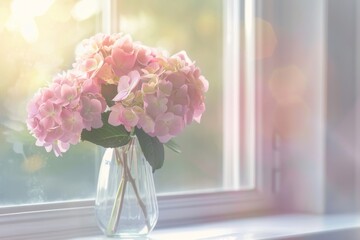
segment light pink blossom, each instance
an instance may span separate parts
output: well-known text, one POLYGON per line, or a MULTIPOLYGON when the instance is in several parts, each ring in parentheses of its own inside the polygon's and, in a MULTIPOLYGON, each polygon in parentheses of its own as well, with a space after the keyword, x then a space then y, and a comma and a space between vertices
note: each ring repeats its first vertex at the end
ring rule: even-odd
POLYGON ((102 127, 103 123, 101 119, 101 113, 103 112, 102 108, 102 104, 99 100, 95 98, 91 98, 87 96, 83 96, 81 99, 81 109, 80 113, 83 120, 84 128, 88 130, 91 130, 91 128, 98 128, 102 127))
POLYGON ((113 66, 113 71, 117 74, 115 75, 121 76, 128 73, 134 68, 137 57, 138 52, 134 45, 130 36, 128 35, 118 39, 114 44, 112 48, 111 55, 106 59, 109 64, 113 66))
POLYGON ((140 75, 138 71, 132 71, 127 75, 125 75, 121 77, 118 83, 118 88, 117 86, 118 94, 114 97, 113 101, 119 101, 123 100, 129 96, 129 95, 134 89, 137 85, 138 84, 140 79, 140 75))
POLYGON ((169 57, 167 52, 148 47, 138 42, 134 42, 129 35, 117 34, 104 34, 100 33, 81 42, 76 51, 76 62, 72 65, 73 69, 55 76, 52 83, 48 87, 40 89, 29 103, 27 107, 28 114, 27 125, 30 131, 37 139, 36 145, 45 147, 46 151, 52 151, 58 156, 67 151, 70 146, 79 143, 82 131, 103 127, 102 115, 106 110, 110 111, 108 123, 115 126, 123 125, 127 131, 132 132, 135 127, 143 129, 146 134, 158 138, 163 144, 182 132, 186 125, 190 124, 194 121, 199 122, 205 110, 205 94, 208 90, 209 84, 198 68, 184 50, 169 57), (104 85, 113 86, 116 93, 109 96, 104 96, 102 90, 104 85), (108 107, 105 99, 114 101, 108 107))
POLYGON ((77 76, 74 72, 71 71, 55 76, 52 83, 46 88, 41 89, 28 104, 28 114, 27 125, 30 131, 37 139, 37 145, 45 147, 47 151, 53 150, 55 155, 59 156, 69 148, 70 144, 77 144, 80 140, 81 133, 83 129, 97 128, 102 126, 101 113, 105 110, 106 106, 105 101, 100 93, 100 87, 93 83, 91 79, 86 79, 81 76, 77 76))
POLYGON ((155 128, 153 133, 152 134, 158 137, 159 140, 164 143, 168 141, 182 131, 184 127, 184 123, 181 117, 169 112, 166 113, 162 114, 157 117, 155 123, 155 128))
POLYGON ((120 104, 115 104, 111 109, 111 111, 109 117, 109 123, 115 126, 123 125, 126 129, 126 130, 130 132, 132 128, 136 126, 138 124, 139 118, 139 117, 134 109, 130 108, 125 108, 120 104))
POLYGON ((168 99, 164 97, 157 97, 154 95, 145 95, 144 98, 144 109, 146 113, 154 119, 159 115, 166 112, 167 110, 167 105, 168 99))

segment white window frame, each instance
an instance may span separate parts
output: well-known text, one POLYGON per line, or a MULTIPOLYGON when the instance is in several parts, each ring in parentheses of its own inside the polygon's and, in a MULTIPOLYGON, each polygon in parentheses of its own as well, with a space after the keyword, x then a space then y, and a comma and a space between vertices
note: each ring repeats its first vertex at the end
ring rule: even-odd
MULTIPOLYGON (((264 169, 262 162, 262 152, 259 152, 257 146, 262 144, 259 140, 258 133, 254 131, 259 121, 255 118, 259 108, 256 102, 254 76, 254 66, 252 56, 254 52, 254 34, 253 18, 255 9, 253 0, 224 0, 224 66, 224 98, 224 115, 228 117, 224 118, 224 172, 228 177, 224 179, 224 191, 213 191, 163 195, 158 195, 160 216, 157 227, 167 227, 182 224, 198 223, 208 221, 212 219, 222 219, 250 214, 270 209, 273 205, 271 189, 271 169, 264 169), (244 9, 249 10, 243 17, 250 22, 244 27, 249 34, 245 39, 245 43, 248 49, 245 55, 245 61, 246 74, 244 79, 245 91, 239 92, 240 82, 234 80, 240 80, 239 34, 241 1, 245 3, 244 9), (244 163, 236 161, 238 159, 252 160, 252 167, 255 172, 253 187, 248 190, 238 190, 241 180, 238 173, 244 163), (239 110, 239 98, 242 93, 247 101, 247 107, 244 111, 248 114, 244 121, 240 121, 240 115, 245 113, 239 110), (239 124, 243 124, 248 129, 245 135, 246 139, 241 139, 235 132, 239 132, 239 124), (240 141, 247 141, 244 149, 239 149, 240 141)), ((83 200, 81 201, 38 204, 36 205, 14 206, 0 208, 0 239, 17 239, 21 238, 36 239, 60 239, 101 234, 95 222, 94 211, 94 200, 83 200)), ((118 17, 116 11, 116 0, 102 1, 102 29, 108 33, 118 31, 118 17)))

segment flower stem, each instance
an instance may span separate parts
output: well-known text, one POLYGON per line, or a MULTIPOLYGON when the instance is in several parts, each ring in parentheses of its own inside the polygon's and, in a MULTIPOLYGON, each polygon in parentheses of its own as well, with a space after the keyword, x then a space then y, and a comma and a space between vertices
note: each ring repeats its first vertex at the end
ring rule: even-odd
POLYGON ((133 188, 139 205, 144 215, 146 226, 150 232, 150 224, 146 206, 141 198, 134 178, 132 177, 130 169, 128 165, 128 156, 131 160, 133 155, 132 147, 135 142, 136 141, 130 140, 128 151, 123 153, 123 157, 121 158, 119 151, 116 147, 115 150, 115 155, 117 164, 123 166, 121 182, 120 182, 112 210, 109 223, 107 229, 107 233, 110 235, 114 233, 118 224, 120 220, 124 199, 127 184, 129 181, 133 188), (130 156, 126 155, 130 153, 130 156))
POLYGON ((128 167, 127 165, 124 170, 128 172, 128 179, 130 182, 133 188, 139 205, 144 215, 145 221, 148 229, 150 232, 150 224, 146 208, 146 206, 142 200, 140 196, 137 188, 136 183, 133 177, 132 177, 128 167))
MULTIPOLYGON (((117 226, 120 219, 120 216, 122 209, 124 197, 125 192, 127 184, 127 179, 126 175, 127 175, 126 171, 123 169, 122 173, 122 177, 117 192, 112 210, 109 223, 107 229, 107 233, 111 235, 115 232, 117 226)), ((116 160, 118 164, 123 165, 121 161, 121 159, 117 151, 115 151, 116 160)))
MULTIPOLYGON (((145 221, 146 224, 149 231, 150 231, 150 224, 147 212, 146 206, 142 200, 138 191, 135 180, 134 179, 131 174, 129 167, 127 163, 124 163, 124 168, 126 173, 127 172, 126 176, 128 177, 127 180, 130 181, 131 184, 134 190, 137 200, 142 211, 144 215, 145 221)), ((132 144, 133 146, 136 142, 136 140, 135 139, 130 142, 129 149, 132 149, 132 144)), ((132 159, 133 151, 130 151, 130 159, 132 159)))
POLYGON ((107 232, 109 234, 113 234, 115 231, 117 226, 120 219, 120 215, 122 210, 123 202, 124 195, 127 184, 127 180, 124 178, 122 178, 118 189, 117 193, 112 210, 110 220, 108 225, 107 232))

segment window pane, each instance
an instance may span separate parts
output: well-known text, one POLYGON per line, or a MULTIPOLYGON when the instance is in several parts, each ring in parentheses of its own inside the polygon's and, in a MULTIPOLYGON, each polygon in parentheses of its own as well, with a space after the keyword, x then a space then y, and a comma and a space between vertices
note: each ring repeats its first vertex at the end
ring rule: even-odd
POLYGON ((206 101, 207 109, 200 124, 193 124, 174 140, 181 146, 182 154, 175 154, 170 149, 166 151, 164 167, 155 173, 157 192, 166 192, 213 189, 222 187, 222 147, 223 143, 222 110, 222 41, 223 37, 222 26, 222 0, 187 0, 179 1, 157 0, 150 1, 146 0, 133 0, 131 1, 119 1, 120 30, 131 34, 135 40, 139 40, 145 44, 166 49, 172 54, 185 49, 192 60, 196 60, 197 64, 201 69, 203 74, 210 82, 210 86, 206 101))
POLYGON ((325 91, 324 78, 326 71, 324 63, 327 48, 326 31, 333 28, 327 28, 327 1, 297 0, 290 1, 272 0, 245 0, 245 12, 248 12, 248 4, 253 4, 252 10, 256 12, 252 24, 255 31, 253 42, 255 55, 252 61, 254 64, 257 94, 256 139, 257 157, 260 163, 257 167, 257 173, 261 174, 257 183, 264 180, 264 191, 268 190, 270 194, 277 193, 284 201, 279 201, 281 206, 287 208, 294 198, 297 206, 302 195, 312 199, 318 198, 323 186, 322 177, 316 174, 323 171, 323 165, 319 160, 323 159, 323 140, 324 108, 323 104, 325 91))
POLYGON ((74 60, 74 49, 79 41, 99 31, 97 27, 100 12, 96 1, 76 0, 57 1, 45 0, 36 1, 14 0, 1 0, 0 5, 0 54, 2 58, 0 68, 0 89, 0 127, 1 131, 0 140, 0 205, 24 204, 53 201, 58 201, 92 197, 95 189, 95 168, 96 150, 91 144, 80 144, 71 148, 62 158, 56 158, 53 153, 48 153, 42 148, 35 146, 35 139, 29 135, 25 125, 26 111, 26 105, 37 89, 47 84, 57 72, 69 68, 74 60))

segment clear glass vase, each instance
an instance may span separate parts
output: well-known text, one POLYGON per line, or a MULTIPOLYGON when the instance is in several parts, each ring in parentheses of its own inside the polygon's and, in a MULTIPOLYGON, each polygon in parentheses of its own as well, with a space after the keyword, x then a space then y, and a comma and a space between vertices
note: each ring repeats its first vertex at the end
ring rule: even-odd
POLYGON ((102 231, 109 237, 130 238, 144 238, 155 227, 158 217, 158 208, 153 176, 151 167, 144 156, 136 136, 134 136, 127 145, 117 148, 110 148, 105 151, 101 164, 98 180, 97 193, 95 205, 96 216, 98 224, 102 231))

